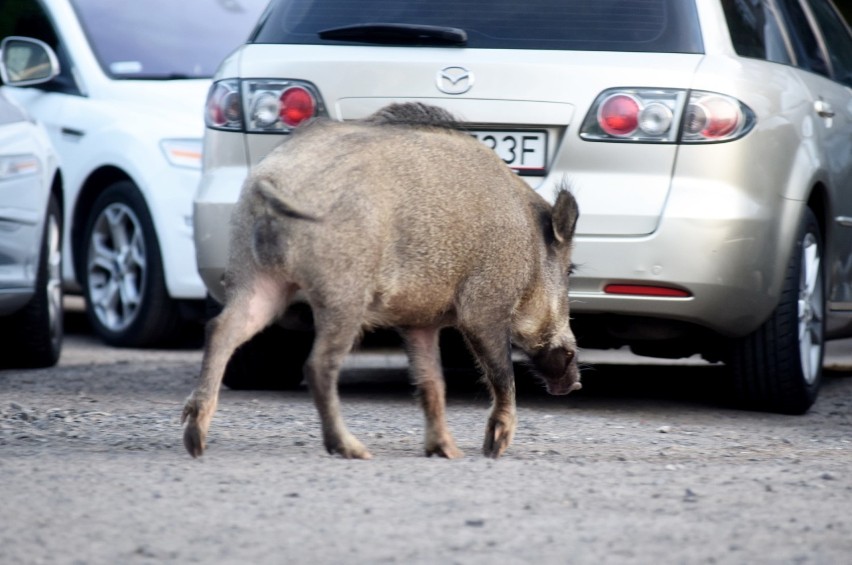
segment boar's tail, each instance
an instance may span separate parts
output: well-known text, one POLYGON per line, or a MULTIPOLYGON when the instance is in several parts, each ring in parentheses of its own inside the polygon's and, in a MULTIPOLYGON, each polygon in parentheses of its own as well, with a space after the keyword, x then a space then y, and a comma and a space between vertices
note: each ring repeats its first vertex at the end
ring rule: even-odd
POLYGON ((459 121, 450 112, 435 106, 411 102, 413 103, 394 103, 384 107, 367 118, 365 122, 380 125, 400 125, 415 126, 438 127, 450 129, 459 129, 459 121))
POLYGON ((281 218, 287 218, 316 222, 321 221, 319 217, 300 211, 290 203, 286 201, 285 197, 269 179, 261 178, 254 181, 251 187, 253 194, 257 196, 260 206, 254 209, 254 216, 251 227, 251 249, 255 262, 268 267, 286 264, 288 247, 287 229, 282 225, 281 218))
POLYGON ((270 207, 276 213, 291 218, 317 222, 321 220, 319 217, 299 210, 290 203, 286 201, 271 182, 266 179, 259 179, 254 186, 256 192, 270 207))

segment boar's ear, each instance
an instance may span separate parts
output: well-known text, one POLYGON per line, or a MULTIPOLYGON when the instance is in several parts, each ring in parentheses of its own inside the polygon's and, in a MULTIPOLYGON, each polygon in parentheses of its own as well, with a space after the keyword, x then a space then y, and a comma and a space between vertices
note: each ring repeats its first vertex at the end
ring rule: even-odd
POLYGON ((558 191, 552 214, 552 223, 555 237, 559 243, 570 242, 573 237, 579 213, 578 205, 574 197, 569 190, 563 188, 558 191))

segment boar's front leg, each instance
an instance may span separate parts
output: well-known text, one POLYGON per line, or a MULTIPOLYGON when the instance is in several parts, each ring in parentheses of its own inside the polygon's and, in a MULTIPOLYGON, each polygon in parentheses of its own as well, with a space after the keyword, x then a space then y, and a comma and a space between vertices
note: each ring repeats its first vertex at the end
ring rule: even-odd
POLYGON ((281 285, 259 275, 249 287, 237 291, 219 315, 208 323, 200 379, 197 387, 186 401, 181 420, 185 424, 184 435, 184 445, 191 456, 197 457, 203 454, 206 436, 217 405, 220 386, 229 359, 237 348, 267 326, 281 314, 296 290, 295 285, 281 285))
POLYGON ((425 413, 426 423, 425 452, 428 457, 434 454, 450 459, 462 457, 464 453, 457 448, 454 440, 447 427, 445 416, 445 383, 440 360, 439 339, 440 328, 431 327, 429 328, 410 328, 402 330, 407 346, 413 379, 419 390, 421 404, 425 413))
POLYGON ((498 458, 503 454, 513 439, 517 421, 516 410, 514 373, 512 364, 509 331, 501 329, 499 325, 475 329, 461 328, 465 337, 480 365, 492 396, 493 403, 486 430, 482 453, 487 457, 498 458))
POLYGON ((315 307, 314 314, 316 334, 312 351, 305 366, 306 379, 311 389, 314 401, 320 416, 325 447, 330 454, 337 453, 347 459, 371 459, 372 455, 356 437, 349 432, 342 418, 338 390, 338 379, 341 366, 352 347, 360 331, 360 318, 342 310, 334 311, 315 307))

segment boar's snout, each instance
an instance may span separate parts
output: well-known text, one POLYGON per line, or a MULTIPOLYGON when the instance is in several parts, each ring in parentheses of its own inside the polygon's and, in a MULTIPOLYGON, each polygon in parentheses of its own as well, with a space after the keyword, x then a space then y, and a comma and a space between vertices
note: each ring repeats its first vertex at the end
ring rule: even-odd
POLYGON ((561 347, 546 348, 532 356, 533 364, 544 380, 549 394, 556 395, 566 395, 573 391, 581 389, 580 375, 577 363, 575 350, 561 347))

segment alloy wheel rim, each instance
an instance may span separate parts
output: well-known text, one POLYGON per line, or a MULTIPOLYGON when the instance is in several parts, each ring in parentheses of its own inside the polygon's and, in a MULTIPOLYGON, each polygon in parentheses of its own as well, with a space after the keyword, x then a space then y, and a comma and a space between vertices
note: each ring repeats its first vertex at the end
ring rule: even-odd
POLYGON ((820 249, 818 241, 814 234, 808 233, 803 240, 802 247, 798 305, 798 329, 801 367, 803 376, 808 384, 812 384, 816 381, 822 360, 822 351, 824 342, 823 335, 824 304, 820 249))
POLYGON ((135 320, 142 302, 144 283, 147 271, 145 243, 139 219, 131 208, 121 203, 113 203, 104 209, 95 221, 90 240, 87 266, 89 299, 94 312, 102 325, 109 330, 116 332, 124 330, 135 320))
POLYGON ((63 294, 61 276, 61 231, 58 218, 49 214, 47 229, 47 276, 46 287, 49 333, 51 341, 57 349, 61 340, 62 306, 63 294))

